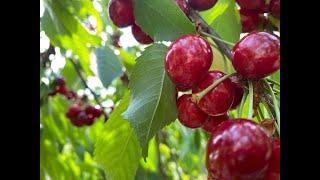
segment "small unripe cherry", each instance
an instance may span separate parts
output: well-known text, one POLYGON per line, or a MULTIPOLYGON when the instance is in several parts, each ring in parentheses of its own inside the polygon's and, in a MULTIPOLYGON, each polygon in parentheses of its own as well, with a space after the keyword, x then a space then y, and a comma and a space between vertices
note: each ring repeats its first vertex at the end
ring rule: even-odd
POLYGON ((220 124, 215 131, 213 131, 207 145, 207 152, 206 161, 207 169, 214 179, 235 179, 244 180, 263 179, 266 174, 271 156, 272 150, 272 144, 269 133, 264 128, 250 120, 243 119, 226 120, 220 124))
POLYGON ((207 10, 211 8, 216 4, 217 0, 189 0, 189 2, 188 0, 189 4, 193 9, 201 11, 207 10))
MULTIPOLYGON (((214 88, 201 98, 197 105, 203 111, 209 115, 214 116, 218 116, 228 113, 226 112, 230 109, 233 102, 234 96, 234 89, 230 79, 228 78, 219 84, 214 88)), ((225 75, 223 72, 219 71, 212 71, 207 73, 200 83, 192 89, 192 93, 194 94, 202 91, 212 84, 213 83, 225 75)))
POLYGON ((189 93, 189 95, 185 94, 178 98, 177 102, 178 116, 180 123, 187 127, 192 128, 196 128, 201 127, 207 118, 207 114, 206 114, 198 108, 196 104, 192 102, 192 97, 189 93))
POLYGON ((271 0, 270 5, 270 11, 271 15, 277 18, 280 18, 280 0, 271 0))
POLYGON ((149 44, 153 42, 154 42, 152 38, 142 30, 140 26, 139 26, 136 21, 132 26, 131 29, 132 27, 132 33, 134 37, 139 43, 144 44, 149 44))
POLYGON ((278 37, 269 33, 265 32, 252 32, 244 37, 233 47, 232 52, 232 63, 235 69, 239 74, 245 78, 252 79, 258 79, 263 78, 273 73, 278 70, 279 70, 280 66, 280 41, 278 37))
POLYGON ((227 114, 223 114, 225 115, 217 116, 209 116, 205 122, 202 127, 202 129, 209 133, 212 133, 218 126, 220 124, 224 121, 228 120, 229 118, 227 114))
POLYGON ((242 27, 242 32, 250 32, 256 29, 263 21, 263 16, 258 13, 257 12, 244 9, 240 9, 240 16, 242 27))
POLYGON ((201 81, 205 74, 209 69, 212 63, 213 59, 213 55, 211 47, 209 43, 205 39, 200 36, 196 35, 184 35, 171 44, 167 52, 165 59, 165 69, 168 75, 172 81, 180 91, 185 91, 191 88, 195 85, 200 81, 201 81))
POLYGON ((129 26, 133 24, 135 20, 133 10, 133 5, 132 0, 110 0, 108 10, 110 19, 117 27, 121 28, 129 26))

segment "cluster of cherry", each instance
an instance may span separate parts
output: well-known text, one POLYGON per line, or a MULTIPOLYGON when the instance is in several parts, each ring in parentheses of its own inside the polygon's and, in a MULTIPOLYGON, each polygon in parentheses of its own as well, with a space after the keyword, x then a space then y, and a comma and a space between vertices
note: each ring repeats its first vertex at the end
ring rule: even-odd
POLYGON ((68 99, 73 101, 73 103, 69 108, 67 114, 66 112, 66 117, 68 117, 73 125, 80 127, 85 125, 89 126, 93 124, 96 118, 101 116, 103 112, 103 110, 99 108, 95 108, 95 107, 91 105, 87 105, 83 102, 83 98, 78 97, 78 96, 74 91, 70 90, 66 87, 66 84, 64 79, 60 77, 59 77, 53 82, 54 87, 52 91, 49 94, 49 96, 54 96, 58 94, 60 94, 64 96, 68 99))

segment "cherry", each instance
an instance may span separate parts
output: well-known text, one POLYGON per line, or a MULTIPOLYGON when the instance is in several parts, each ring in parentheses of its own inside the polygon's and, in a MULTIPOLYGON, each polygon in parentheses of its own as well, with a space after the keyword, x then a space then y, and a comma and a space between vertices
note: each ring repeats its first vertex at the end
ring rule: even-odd
POLYGON ((63 95, 67 95, 67 94, 69 91, 66 86, 58 86, 57 91, 59 93, 63 95))
POLYGON ((69 107, 68 112, 67 111, 66 115, 69 119, 73 119, 76 118, 81 111, 81 109, 79 105, 77 104, 73 104, 73 105, 69 107))
POLYGON ((250 120, 244 119, 235 119, 233 120, 229 120, 222 122, 212 134, 208 142, 207 147, 206 165, 209 172, 213 177, 214 179, 225 180, 233 179, 242 180, 246 180, 261 179, 265 177, 272 151, 272 143, 270 137, 270 135, 264 128, 250 120))
POLYGON ((190 8, 189 10, 189 6, 186 1, 187 0, 175 0, 180 9, 187 15, 189 14, 190 8))
POLYGON ((70 100, 71 99, 75 99, 77 96, 77 94, 73 91, 68 91, 66 95, 66 97, 70 100))
POLYGON ((120 28, 129 26, 133 24, 135 19, 134 16, 133 9, 133 5, 132 0, 110 0, 108 9, 110 18, 115 25, 120 28))
POLYGON ((152 38, 147 34, 143 31, 142 30, 139 25, 138 25, 136 21, 132 26, 132 33, 134 37, 139 43, 144 44, 149 44, 153 42, 154 42, 152 38))
POLYGON ((223 114, 225 115, 217 116, 209 116, 203 125, 202 128, 203 129, 207 132, 210 133, 212 133, 218 126, 220 124, 224 121, 228 120, 229 118, 227 114, 223 114))
POLYGON ((203 78, 205 74, 209 69, 212 63, 213 59, 213 55, 212 50, 209 43, 205 39, 200 36, 196 35, 184 35, 171 44, 167 52, 165 59, 165 68, 168 75, 173 82, 180 91, 184 91, 189 89, 193 86, 197 84, 203 78))
POLYGON ((277 18, 280 18, 280 0, 271 0, 270 5, 270 11, 271 15, 277 18))
POLYGON ((201 11, 207 10, 211 8, 216 4, 217 0, 189 0, 189 4, 193 9, 201 11))
POLYGON ((231 109, 233 109, 237 108, 237 107, 241 102, 244 92, 244 90, 239 81, 240 81, 238 77, 237 76, 234 76, 230 77, 230 79, 234 88, 234 93, 235 91, 233 103, 232 104, 231 109))
POLYGON ((57 87, 58 86, 64 86, 65 85, 65 81, 62 77, 58 77, 56 80, 57 87))
POLYGON ((232 53, 232 63, 237 72, 241 75, 246 78, 253 79, 258 79, 263 78, 271 74, 276 71, 280 68, 280 41, 276 36, 266 32, 252 32, 247 35, 240 40, 233 48, 232 53))
POLYGON ((189 95, 185 94, 178 98, 177 103, 178 114, 179 120, 184 126, 191 128, 197 128, 201 126, 205 121, 207 117, 207 115, 197 107, 197 105, 191 101, 192 97, 189 93, 189 95))
POLYGON ((254 30, 262 23, 263 19, 263 17, 258 13, 257 12, 244 9, 240 9, 240 13, 242 28, 242 32, 250 32, 254 30))
MULTIPOLYGON (((234 97, 234 89, 230 79, 227 79, 222 82, 200 99, 198 106, 201 110, 212 116, 217 116, 225 114, 231 107, 234 97)), ((212 72, 208 72, 200 83, 192 89, 192 93, 197 93, 203 90, 213 83, 214 82, 219 79, 225 75, 223 72, 217 71, 210 71, 212 72)))
POLYGON ((236 0, 236 1, 242 9, 253 10, 259 12, 264 12, 266 9, 266 5, 265 0, 236 0))
POLYGON ((84 125, 85 125, 85 123, 88 117, 86 113, 84 111, 80 111, 77 116, 76 118, 72 118, 71 120, 72 124, 73 124, 78 127, 80 127, 84 125))
POLYGON ((270 165, 267 173, 267 177, 266 180, 280 180, 280 140, 279 138, 275 138, 273 141, 272 154, 270 162, 270 165))
POLYGON ((87 117, 84 121, 84 124, 89 126, 93 124, 95 120, 95 117, 94 116, 90 114, 91 115, 87 115, 87 117))

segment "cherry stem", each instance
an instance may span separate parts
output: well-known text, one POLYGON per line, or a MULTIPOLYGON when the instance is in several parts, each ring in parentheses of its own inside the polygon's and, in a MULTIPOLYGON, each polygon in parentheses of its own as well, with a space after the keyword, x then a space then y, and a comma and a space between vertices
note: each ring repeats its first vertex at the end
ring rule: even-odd
POLYGON ((248 91, 245 90, 241 100, 240 105, 238 111, 238 118, 241 118, 242 117, 243 107, 245 103, 245 101, 248 95, 248 91))
POLYGON ((264 113, 262 111, 260 104, 258 106, 258 112, 263 120, 264 118, 265 120, 264 113))
POLYGON ((249 100, 248 109, 248 113, 247 117, 248 119, 252 119, 253 113, 253 86, 252 81, 248 81, 249 89, 249 100))
POLYGON ((101 108, 103 109, 103 113, 105 117, 105 122, 107 121, 109 117, 106 113, 105 110, 100 101, 97 94, 89 87, 85 79, 82 74, 81 70, 79 69, 81 68, 80 64, 76 63, 76 61, 74 59, 70 58, 68 58, 71 62, 74 68, 80 79, 85 87, 85 88, 89 89, 89 90, 93 96, 96 102, 100 107, 101 108))
POLYGON ((232 73, 227 75, 226 75, 220 78, 214 82, 209 86, 205 89, 198 93, 192 95, 192 101, 196 103, 198 103, 202 98, 204 96, 214 88, 220 84, 222 82, 230 77, 235 75, 237 73, 232 73))
POLYGON ((267 81, 268 81, 279 86, 280 86, 280 83, 272 79, 268 78, 267 77, 267 81))
POLYGON ((229 42, 214 36, 208 33, 202 31, 200 32, 199 33, 206 36, 211 37, 211 38, 224 43, 229 45, 234 46, 234 43, 229 42))
POLYGON ((277 121, 276 126, 279 136, 280 136, 280 112, 278 104, 278 101, 271 86, 269 86, 271 85, 267 83, 265 79, 266 84, 271 94, 274 107, 273 107, 275 112, 276 118, 277 121))

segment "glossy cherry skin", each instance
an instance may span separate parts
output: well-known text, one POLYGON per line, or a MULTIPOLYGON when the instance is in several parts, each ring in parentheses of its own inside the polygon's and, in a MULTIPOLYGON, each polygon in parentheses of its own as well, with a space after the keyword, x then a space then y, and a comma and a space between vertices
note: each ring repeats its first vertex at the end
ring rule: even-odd
MULTIPOLYGON (((230 79, 226 79, 210 91, 204 96, 202 97, 198 103, 198 107, 209 115, 213 116, 217 116, 221 115, 226 114, 229 109, 230 109, 233 102, 234 96, 234 89, 230 79)), ((203 90, 213 83, 214 82, 219 79, 225 75, 223 72, 219 71, 210 71, 212 72, 208 72, 201 82, 196 86, 192 89, 192 94, 197 93, 203 90)))
POLYGON ((274 17, 279 18, 280 18, 280 0, 271 0, 270 5, 270 12, 274 17))
POLYGON ((144 44, 149 44, 153 42, 153 39, 147 34, 143 31, 142 30, 139 25, 135 22, 132 26, 131 29, 132 27, 132 33, 134 37, 139 43, 144 44))
POLYGON ((117 27, 121 28, 129 26, 133 24, 135 20, 133 10, 133 5, 132 0, 110 0, 108 9, 109 15, 109 16, 112 21, 117 27))
POLYGON ((250 32, 256 29, 263 21, 263 20, 262 16, 258 13, 257 12, 244 9, 240 9, 240 13, 242 28, 242 32, 250 32))
POLYGON ((224 121, 228 120, 229 118, 227 114, 223 114, 225 115, 217 116, 209 116, 203 125, 202 124, 202 129, 209 133, 212 133, 218 126, 219 125, 224 121))
POLYGON ((231 109, 234 109, 238 107, 241 102, 244 92, 244 90, 242 86, 239 81, 239 78, 237 76, 234 76, 230 77, 230 79, 234 88, 234 99, 232 104, 231 109))
POLYGON ((200 36, 196 35, 186 35, 181 37, 171 44, 167 52, 165 59, 165 69, 168 75, 172 81, 180 91, 184 91, 190 89, 200 81, 204 76, 209 69, 213 61, 213 55, 211 47, 209 43, 205 39, 200 36))
POLYGON ((280 140, 279 138, 275 138, 273 141, 272 155, 271 158, 269 168, 267 173, 266 180, 280 180, 280 140))
POLYGON ((67 111, 66 115, 69 119, 76 118, 81 111, 81 107, 77 104, 73 104, 73 105, 69 107, 68 112, 67 111))
POLYGON ((241 8, 244 9, 251 10, 259 12, 264 12, 266 9, 266 5, 265 0, 236 0, 236 1, 241 8))
POLYGON ((177 102, 178 116, 180 123, 187 127, 192 128, 196 128, 201 127, 207 118, 207 114, 206 114, 198 108, 196 104, 191 101, 191 95, 189 94, 190 95, 185 94, 178 98, 177 102))
POLYGON ((189 14, 190 9, 188 3, 187 4, 186 0, 175 0, 180 9, 187 15, 189 14))
POLYGON ((242 76, 249 79, 258 79, 263 78, 271 74, 276 71, 280 69, 280 41, 276 36, 266 32, 252 32, 247 35, 240 40, 234 47, 232 51, 232 63, 236 71, 242 76))
POLYGON ((226 120, 220 124, 215 131, 213 131, 207 145, 207 153, 206 160, 208 172, 212 175, 214 179, 225 180, 255 180, 262 179, 265 177, 271 156, 272 150, 272 143, 268 133, 264 128, 250 120, 242 119, 226 120))
POLYGON ((211 8, 216 4, 217 0, 189 0, 189 3, 190 7, 191 7, 196 10, 202 11, 207 10, 211 8))

